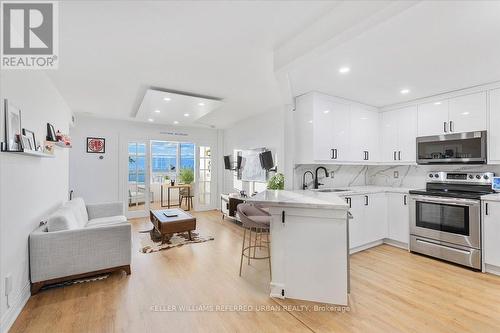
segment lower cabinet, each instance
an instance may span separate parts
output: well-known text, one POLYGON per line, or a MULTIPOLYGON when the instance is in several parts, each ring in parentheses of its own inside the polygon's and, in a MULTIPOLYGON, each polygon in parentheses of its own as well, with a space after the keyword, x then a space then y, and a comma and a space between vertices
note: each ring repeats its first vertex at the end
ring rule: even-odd
POLYGON ((410 219, 408 202, 409 204, 408 194, 394 193, 387 193, 387 200, 388 234, 387 238, 403 243, 408 244, 409 242, 409 219, 410 219))
POLYGON ((384 239, 389 239, 408 244, 409 240, 409 216, 408 195, 400 193, 372 193, 374 194, 345 196, 345 198, 350 207, 350 211, 353 217, 349 223, 349 231, 350 249, 356 249, 384 239))
POLYGON ((498 242, 498 237, 500 234, 500 202, 494 202, 488 201, 482 203, 483 221, 483 233, 484 237, 483 241, 484 249, 484 263, 488 265, 492 265, 500 267, 500 242, 498 242))
POLYGON ((350 249, 352 249, 386 238, 387 232, 387 223, 386 204, 385 193, 375 193, 377 194, 358 195, 354 195, 346 197, 346 201, 350 204, 350 211, 353 217, 350 221, 349 227, 350 245, 350 249))

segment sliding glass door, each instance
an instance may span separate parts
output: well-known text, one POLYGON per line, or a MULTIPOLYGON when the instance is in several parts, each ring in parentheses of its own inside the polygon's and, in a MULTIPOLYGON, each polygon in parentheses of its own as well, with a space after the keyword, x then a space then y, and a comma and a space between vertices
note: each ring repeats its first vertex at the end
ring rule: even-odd
POLYGON ((127 146, 128 156, 128 166, 127 181, 126 183, 128 215, 130 217, 141 217, 146 215, 149 209, 149 205, 152 199, 152 194, 149 190, 149 166, 148 155, 149 146, 146 141, 129 141, 127 146))

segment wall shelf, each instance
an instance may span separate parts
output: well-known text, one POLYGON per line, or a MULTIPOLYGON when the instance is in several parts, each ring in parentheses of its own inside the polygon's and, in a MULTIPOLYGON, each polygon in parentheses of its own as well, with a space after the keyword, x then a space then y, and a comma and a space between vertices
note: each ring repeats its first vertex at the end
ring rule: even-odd
POLYGON ((72 148, 72 145, 67 145, 63 142, 57 141, 45 141, 45 144, 48 144, 53 145, 60 148, 72 148))
POLYGON ((2 151, 2 153, 10 153, 28 156, 31 156, 43 158, 54 158, 55 156, 56 155, 41 152, 39 151, 2 151))

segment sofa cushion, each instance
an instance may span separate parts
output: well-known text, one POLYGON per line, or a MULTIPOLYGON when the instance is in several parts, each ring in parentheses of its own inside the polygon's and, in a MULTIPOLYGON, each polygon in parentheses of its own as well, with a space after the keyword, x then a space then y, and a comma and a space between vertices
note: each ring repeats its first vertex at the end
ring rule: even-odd
POLYGON ((80 225, 75 216, 72 208, 66 207, 62 207, 55 212, 48 218, 47 225, 47 231, 52 232, 65 230, 76 229, 80 228, 80 225))
POLYGON ((118 216, 114 216, 97 218, 92 219, 87 223, 86 227, 105 226, 111 225, 114 224, 127 222, 127 218, 125 216, 119 215, 118 216))
POLYGON ((72 209, 80 227, 84 227, 87 224, 88 220, 88 215, 85 203, 83 199, 81 198, 75 198, 65 204, 65 207, 68 207, 72 209))

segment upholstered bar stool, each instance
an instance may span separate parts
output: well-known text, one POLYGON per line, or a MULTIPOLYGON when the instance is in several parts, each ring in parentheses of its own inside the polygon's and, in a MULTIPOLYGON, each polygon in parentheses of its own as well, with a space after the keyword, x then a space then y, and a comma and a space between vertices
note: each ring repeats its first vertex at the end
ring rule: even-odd
POLYGON ((239 274, 241 277, 242 271, 243 257, 248 258, 248 265, 251 259, 262 260, 269 260, 269 268, 271 279, 272 277, 271 265, 270 244, 269 235, 271 216, 265 211, 247 203, 242 203, 237 206, 238 214, 244 230, 240 263, 240 270, 239 274), (256 253, 257 248, 267 250, 267 256, 257 256, 256 253), (246 247, 246 239, 247 229, 249 232, 249 237, 248 244, 246 247), (262 237, 264 234, 266 238, 266 241, 262 242, 262 237), (254 235, 253 244, 252 243, 252 234, 254 235))

